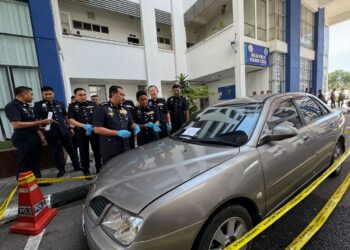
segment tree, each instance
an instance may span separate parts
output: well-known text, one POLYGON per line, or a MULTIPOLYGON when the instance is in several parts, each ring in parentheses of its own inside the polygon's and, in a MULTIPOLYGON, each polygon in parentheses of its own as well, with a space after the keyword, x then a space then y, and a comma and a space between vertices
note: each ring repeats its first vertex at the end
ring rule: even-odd
POLYGON ((189 105, 189 109, 190 115, 191 118, 196 116, 199 111, 199 109, 197 106, 196 101, 202 98, 208 98, 209 94, 208 86, 204 85, 191 85, 187 75, 181 73, 177 78, 181 90, 181 94, 186 97, 189 105))
POLYGON ((342 70, 337 70, 333 72, 331 72, 328 76, 328 85, 329 89, 331 89, 350 88, 350 72, 342 70))

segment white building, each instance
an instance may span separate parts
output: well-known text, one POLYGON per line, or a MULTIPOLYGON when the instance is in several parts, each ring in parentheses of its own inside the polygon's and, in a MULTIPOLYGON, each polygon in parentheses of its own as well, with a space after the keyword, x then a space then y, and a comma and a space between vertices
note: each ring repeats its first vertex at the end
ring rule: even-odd
MULTIPOLYGON (((85 87, 91 95, 96 93, 106 100, 109 85, 120 85, 124 87, 128 98, 135 100, 135 92, 150 84, 158 85, 164 97, 171 95, 171 86, 176 80, 176 74, 185 73, 195 83, 208 85, 210 91, 209 104, 237 96, 241 96, 271 92, 297 91, 312 87, 325 88, 318 78, 318 83, 312 81, 314 63, 317 52, 323 53, 323 46, 316 47, 316 32, 323 34, 325 14, 321 13, 322 28, 318 31, 316 14, 320 12, 317 0, 299 0, 295 1, 275 0, 130 0, 54 0, 53 5, 57 35, 67 96, 71 95, 71 90, 77 87, 85 87), (266 48, 269 53, 263 58, 254 58, 259 61, 253 65, 247 61, 246 54, 250 50, 262 50, 266 48), (286 80, 288 68, 294 68, 299 63, 299 81, 295 83, 295 74, 291 73, 286 80), (295 31, 297 25, 299 34, 290 34, 295 31), (295 20, 295 13, 300 16, 299 20, 295 20), (288 53, 289 46, 295 50, 288 53), (294 24, 288 25, 288 18, 294 24), (301 38, 293 41, 295 35, 301 38)), ((253 56, 265 56, 254 51, 253 56)))

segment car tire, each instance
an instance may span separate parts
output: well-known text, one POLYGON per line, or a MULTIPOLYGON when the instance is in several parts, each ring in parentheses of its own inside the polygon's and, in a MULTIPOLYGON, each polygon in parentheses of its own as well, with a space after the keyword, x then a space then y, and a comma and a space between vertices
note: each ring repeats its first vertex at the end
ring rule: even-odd
MULTIPOLYGON (((194 249, 200 250, 223 249, 250 230, 252 229, 253 225, 251 217, 248 211, 243 207, 239 205, 231 205, 226 207, 221 210, 215 215, 211 219, 202 232, 197 245, 194 249)), ((251 249, 251 241, 245 247, 241 248, 247 250, 251 249)))
MULTIPOLYGON (((334 149, 332 157, 331 165, 344 153, 344 149, 340 141, 337 141, 337 142, 334 149)), ((343 165, 341 165, 330 175, 333 177, 339 176, 339 175, 341 172, 341 166, 343 165)))

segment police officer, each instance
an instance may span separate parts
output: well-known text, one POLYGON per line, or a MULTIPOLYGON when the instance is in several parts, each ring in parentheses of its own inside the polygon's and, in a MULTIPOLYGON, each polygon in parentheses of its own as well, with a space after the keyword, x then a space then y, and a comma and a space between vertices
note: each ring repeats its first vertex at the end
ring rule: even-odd
MULTIPOLYGON (((122 106, 128 109, 131 114, 131 117, 134 122, 135 120, 135 106, 133 101, 131 100, 124 100, 122 106)), ((129 139, 130 149, 136 148, 135 147, 135 136, 133 130, 131 130, 131 134, 132 133, 129 139)))
POLYGON ((178 84, 174 84, 172 87, 173 92, 173 96, 167 99, 167 106, 170 113, 171 122, 172 126, 171 133, 172 133, 178 130, 183 124, 189 120, 188 104, 186 98, 182 96, 180 96, 180 87, 178 84))
POLYGON ((161 130, 160 135, 159 133, 160 138, 165 138, 171 130, 172 126, 171 125, 170 117, 165 99, 162 98, 158 98, 158 94, 159 92, 158 88, 154 85, 150 85, 148 88, 148 94, 149 92, 151 98, 148 100, 148 104, 150 108, 158 110, 159 115, 159 119, 161 130))
POLYGON ((33 99, 33 93, 31 88, 23 86, 19 87, 15 88, 15 99, 6 105, 5 110, 6 115, 14 129, 12 140, 13 145, 17 148, 16 178, 18 179, 19 174, 28 171, 32 171, 36 178, 41 178, 40 163, 40 159, 41 141, 39 133, 39 126, 53 123, 51 119, 46 119, 38 121, 36 120, 32 111, 29 105, 33 99))
POLYGON ((100 135, 100 150, 101 150, 103 165, 112 158, 130 149, 129 138, 133 134, 129 131, 133 130, 136 136, 140 131, 139 126, 133 122, 130 111, 121 104, 124 102, 125 94, 123 88, 119 86, 111 86, 109 89, 109 96, 110 98, 108 102, 96 107, 93 118, 93 124, 95 133, 100 135))
POLYGON ((137 91, 136 97, 140 105, 136 107, 135 112, 136 117, 135 118, 135 122, 141 127, 141 131, 137 137, 137 141, 138 147, 145 144, 159 139, 159 133, 161 132, 159 120, 159 115, 157 107, 149 107, 148 102, 148 97, 146 91, 137 91))
POLYGON ((81 166, 85 175, 91 175, 89 170, 90 166, 89 153, 89 142, 91 145, 94 156, 96 171, 98 173, 101 167, 101 157, 99 147, 99 136, 93 133, 92 119, 95 107, 96 107, 95 103, 87 100, 86 94, 86 90, 82 88, 76 88, 74 91, 76 101, 70 104, 68 110, 68 114, 69 122, 74 126, 74 130, 79 150, 81 166))
POLYGON ((45 136, 50 148, 51 154, 54 161, 56 167, 59 171, 57 177, 62 177, 65 173, 65 166, 61 159, 60 148, 60 144, 64 147, 72 161, 73 166, 75 171, 81 170, 79 160, 76 152, 73 146, 72 140, 69 134, 69 130, 71 130, 71 134, 73 134, 73 127, 69 127, 68 117, 66 109, 62 102, 54 99, 54 88, 47 86, 41 88, 43 100, 35 103, 34 106, 34 114, 37 119, 44 119, 48 117, 49 112, 53 113, 52 114, 52 119, 56 122, 51 125, 48 131, 45 131, 45 136))

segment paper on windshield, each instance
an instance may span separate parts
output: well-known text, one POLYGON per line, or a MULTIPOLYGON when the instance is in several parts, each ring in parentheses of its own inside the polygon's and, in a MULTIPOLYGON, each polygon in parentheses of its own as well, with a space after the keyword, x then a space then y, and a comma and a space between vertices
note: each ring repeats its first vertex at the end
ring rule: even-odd
POLYGON ((189 136, 193 137, 201 128, 190 127, 186 129, 182 135, 187 136, 189 136))

